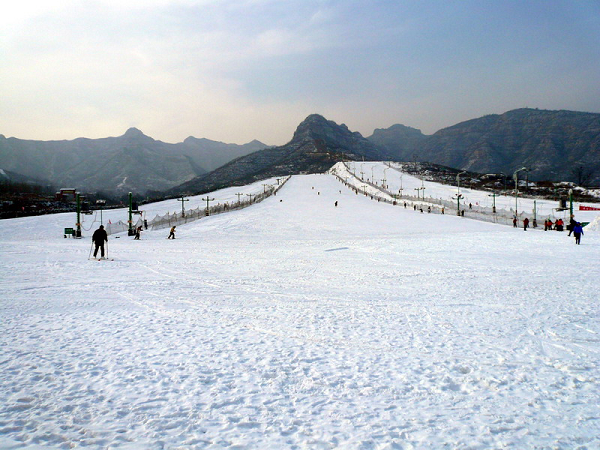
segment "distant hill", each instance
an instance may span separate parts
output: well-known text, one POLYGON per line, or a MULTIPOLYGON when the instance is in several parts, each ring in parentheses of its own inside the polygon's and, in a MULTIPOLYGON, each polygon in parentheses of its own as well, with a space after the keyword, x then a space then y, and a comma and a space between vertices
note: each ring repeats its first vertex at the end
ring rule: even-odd
POLYGON ((230 160, 267 146, 255 140, 245 145, 227 144, 206 139, 187 138, 183 143, 170 144, 155 140, 145 135, 138 129, 130 128, 123 136, 98 139, 79 138, 74 140, 52 141, 39 141, 8 138, 0 135, 0 168, 29 177, 45 180, 57 186, 78 188, 83 191, 103 191, 109 193, 124 193, 130 191, 141 194, 150 191, 163 191, 214 169, 230 160))
POLYGON ((390 154, 394 155, 396 159, 400 159, 403 161, 412 161, 416 157, 415 153, 427 138, 420 130, 399 124, 397 124, 385 129, 376 129, 373 134, 368 139, 377 146, 390 154))
POLYGON ((388 154, 366 139, 359 132, 351 132, 345 124, 339 125, 317 114, 311 114, 297 128, 291 141, 283 146, 264 149, 234 160, 212 172, 197 177, 171 190, 170 194, 205 192, 231 185, 241 185, 265 178, 303 173, 316 173, 326 171, 336 162, 345 159, 381 160, 390 158, 388 154))
POLYGON ((499 115, 490 115, 460 123, 438 131, 432 135, 420 137, 413 129, 392 127, 386 130, 377 130, 368 140, 394 152, 394 158, 406 161, 427 161, 474 172, 495 173, 504 172, 510 174, 522 167, 530 168, 530 179, 573 181, 580 184, 600 184, 600 114, 569 111, 554 111, 531 109, 518 109, 499 115))

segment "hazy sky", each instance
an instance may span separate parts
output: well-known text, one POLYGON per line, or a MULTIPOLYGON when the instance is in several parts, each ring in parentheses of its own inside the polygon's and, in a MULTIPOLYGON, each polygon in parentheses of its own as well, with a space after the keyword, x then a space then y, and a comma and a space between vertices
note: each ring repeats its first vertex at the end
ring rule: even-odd
POLYGON ((318 113, 365 135, 400 122, 429 134, 464 120, 523 107, 600 112, 600 1, 455 0, 421 1, 333 0, 101 0, 89 1, 47 0, 19 0, 3 4, 0 22, 0 134, 21 138, 46 140, 119 136, 133 125, 155 139, 177 143, 190 136, 240 144, 256 139, 274 146, 288 142, 298 124, 310 113, 318 113))

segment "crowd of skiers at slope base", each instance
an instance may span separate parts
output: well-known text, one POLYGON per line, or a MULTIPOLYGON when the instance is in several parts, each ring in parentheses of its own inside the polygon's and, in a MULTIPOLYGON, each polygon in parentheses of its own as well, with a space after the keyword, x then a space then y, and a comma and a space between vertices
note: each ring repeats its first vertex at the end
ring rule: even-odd
MULTIPOLYGON (((571 236, 572 232, 575 238, 576 244, 580 244, 581 237, 584 233, 583 232, 583 227, 580 222, 575 221, 572 216, 568 225, 567 224, 567 229, 569 232, 568 236, 571 236)), ((564 221, 559 218, 554 223, 549 218, 544 221, 544 231, 554 230, 562 232, 564 229, 564 221)), ((526 232, 530 222, 528 218, 524 218, 523 223, 523 227, 526 232)), ((513 227, 518 228, 518 221, 516 217, 513 217, 513 227)), ((536 225, 534 220, 534 222, 534 228, 536 225)))

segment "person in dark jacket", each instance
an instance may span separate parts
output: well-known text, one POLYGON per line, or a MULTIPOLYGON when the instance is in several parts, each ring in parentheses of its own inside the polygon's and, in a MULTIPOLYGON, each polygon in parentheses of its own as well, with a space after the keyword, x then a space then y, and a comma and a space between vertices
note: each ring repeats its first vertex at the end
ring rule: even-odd
POLYGON ((581 224, 582 223, 576 222, 573 226, 572 231, 575 238, 576 245, 580 245, 581 234, 582 236, 583 234, 583 228, 581 224))
POLYGON ((527 218, 526 217, 523 221, 523 225, 524 231, 526 231, 529 225, 529 219, 527 218))
POLYGON ((569 223, 567 227, 567 228, 569 231, 568 236, 571 236, 571 234, 574 230, 575 225, 579 222, 577 222, 575 221, 573 215, 572 216, 571 214, 569 223))
POLYGON ((99 248, 101 252, 101 257, 104 257, 104 242, 108 241, 107 233, 104 229, 103 225, 100 225, 98 229, 93 233, 92 240, 95 245, 94 257, 96 257, 99 248))

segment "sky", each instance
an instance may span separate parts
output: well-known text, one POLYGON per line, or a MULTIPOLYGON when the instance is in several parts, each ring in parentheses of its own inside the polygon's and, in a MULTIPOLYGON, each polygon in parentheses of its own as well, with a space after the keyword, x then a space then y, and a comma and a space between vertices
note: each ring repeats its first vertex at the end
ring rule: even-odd
POLYGON ((50 140, 120 136, 131 126, 158 140, 175 143, 190 136, 240 144, 256 139, 273 146, 288 143, 300 121, 315 112, 368 137, 377 128, 386 128, 398 123, 420 129, 427 135, 462 121, 523 107, 600 112, 600 2, 596 0, 491 1, 261 0, 25 0, 4 5, 0 26, 0 135, 25 139, 50 140))

